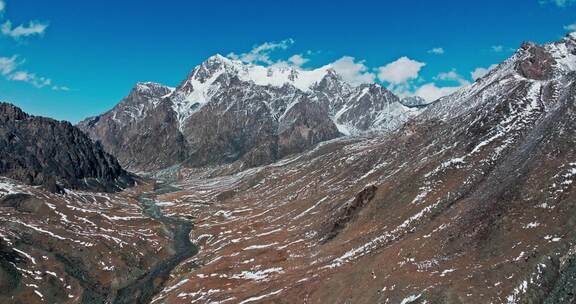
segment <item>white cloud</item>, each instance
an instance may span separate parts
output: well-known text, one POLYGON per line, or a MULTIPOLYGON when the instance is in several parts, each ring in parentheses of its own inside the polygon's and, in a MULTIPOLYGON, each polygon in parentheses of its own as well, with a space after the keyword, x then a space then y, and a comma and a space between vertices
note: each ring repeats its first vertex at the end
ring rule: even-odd
POLYGON ((295 54, 288 59, 288 61, 294 65, 299 67, 309 61, 309 59, 304 57, 303 56, 299 54, 295 54))
POLYGON ((44 77, 38 76, 35 74, 24 71, 18 71, 8 76, 8 80, 19 81, 29 83, 38 88, 43 88, 43 87, 51 85, 52 81, 49 79, 44 77))
POLYGON ((414 91, 415 89, 414 85, 411 83, 407 82, 402 84, 394 85, 389 85, 388 84, 387 89, 391 91, 396 95, 401 98, 409 97, 415 95, 414 91))
POLYGON ((250 52, 239 54, 231 53, 226 56, 230 58, 236 60, 240 60, 247 63, 260 63, 271 64, 275 63, 270 59, 270 54, 274 51, 279 49, 284 50, 294 44, 294 40, 290 38, 279 42, 266 42, 260 45, 255 45, 250 52))
MULTIPOLYGON (((0 75, 10 81, 15 81, 28 83, 38 88, 41 88, 52 85, 52 80, 43 76, 39 76, 34 73, 22 70, 19 67, 24 64, 25 60, 19 58, 18 54, 10 57, 0 57, 0 75)), ((36 21, 31 21, 27 26, 21 25, 13 28, 11 21, 7 20, 0 27, 0 32, 4 35, 17 39, 24 37, 35 35, 43 35, 49 25, 36 21)), ((4 11, 5 11, 6 5, 4 0, 0 0, 0 18, 4 11)), ((69 88, 62 86, 53 86, 53 90, 69 90, 69 88)))
POLYGON ((452 71, 440 73, 432 79, 436 81, 447 81, 456 82, 459 84, 456 86, 438 86, 435 82, 427 83, 417 88, 413 95, 419 96, 429 102, 431 102, 448 95, 453 93, 462 88, 471 84, 470 82, 461 75, 454 69, 450 70, 452 71))
POLYGON ((429 102, 431 102, 450 94, 471 83, 454 70, 438 74, 434 79, 436 81, 450 81, 457 82, 458 86, 445 86, 443 87, 431 82, 418 87, 410 80, 418 79, 420 70, 427 64, 410 59, 405 56, 383 67, 379 67, 379 79, 390 83, 389 87, 394 93, 403 98, 404 97, 416 95, 424 99, 429 102))
POLYGON ((25 60, 19 60, 19 56, 15 55, 11 57, 0 57, 0 73, 5 79, 13 81, 25 82, 30 84, 38 88, 42 88, 48 86, 52 84, 52 80, 48 78, 36 75, 37 74, 18 69, 20 65, 24 64, 25 60))
POLYGON ((454 69, 449 72, 443 72, 438 74, 435 78, 437 80, 445 80, 443 81, 452 80, 456 80, 460 78, 460 75, 454 69))
POLYGON ((461 86, 447 87, 439 87, 433 83, 429 83, 420 87, 416 90, 415 95, 420 97, 424 99, 429 102, 431 102, 455 92, 461 88, 461 86))
POLYGON ((427 52, 429 53, 439 55, 441 55, 445 53, 445 51, 442 47, 438 47, 436 48, 432 48, 432 49, 427 52))
POLYGON ((497 64, 493 64, 488 67, 489 68, 479 67, 475 69, 475 70, 471 72, 471 75, 472 79, 476 80, 480 78, 481 78, 487 74, 493 69, 497 67, 497 64))
MULTIPOLYGON (((20 25, 13 27, 11 20, 7 20, 0 26, 0 32, 4 35, 17 39, 30 36, 37 35, 43 35, 48 27, 47 23, 36 21, 31 21, 26 25, 20 25)), ((0 0, 0 18, 5 11, 6 7, 6 4, 4 0, 0 0)))
POLYGON ((470 82, 462 77, 461 75, 457 73, 455 69, 452 70, 448 72, 444 72, 439 74, 433 79, 437 80, 448 81, 453 81, 457 82, 461 85, 466 85, 470 84, 470 82))
POLYGON ((389 87, 394 93, 401 98, 412 96, 416 96, 420 97, 424 99, 428 102, 432 102, 442 97, 449 95, 470 84, 469 82, 464 82, 457 86, 438 86, 435 82, 430 82, 418 87, 413 84, 407 82, 399 85, 389 87))
POLYGON ((2 25, 1 30, 2 34, 17 39, 22 37, 26 37, 34 35, 43 35, 49 24, 39 22, 37 21, 33 21, 29 22, 28 26, 22 25, 13 28, 11 21, 7 21, 2 25))
POLYGON ((572 23, 574 24, 565 25, 564 28, 566 31, 570 31, 572 32, 576 31, 576 23, 572 23))
POLYGON ((375 77, 374 73, 369 72, 369 68, 364 64, 364 61, 356 61, 354 57, 345 56, 328 65, 343 78, 342 79, 348 82, 353 85, 358 85, 364 83, 370 83, 374 82, 375 77))
POLYGON ((554 4, 559 7, 563 8, 573 4, 576 2, 576 0, 541 0, 540 3, 543 4, 551 3, 554 4))
POLYGON ((418 78, 419 73, 422 67, 423 67, 427 64, 410 59, 407 57, 402 57, 397 60, 386 65, 378 68, 379 72, 378 77, 381 81, 385 81, 395 85, 401 84, 406 82, 410 80, 418 78))
POLYGON ((494 45, 496 46, 492 46, 492 50, 495 52, 499 53, 504 51, 504 47, 501 45, 494 45))
POLYGON ((57 91, 70 91, 71 89, 69 87, 65 86, 52 86, 52 90, 57 91))
POLYGON ((20 25, 14 28, 12 27, 12 23, 9 21, 7 21, 2 25, 1 30, 4 35, 9 36, 14 38, 25 37, 35 35, 43 35, 48 26, 47 24, 34 21, 29 22, 29 26, 20 25))
POLYGON ((10 57, 0 57, 0 73, 2 76, 6 76, 10 74, 15 70, 18 65, 17 60, 17 56, 14 56, 10 57))

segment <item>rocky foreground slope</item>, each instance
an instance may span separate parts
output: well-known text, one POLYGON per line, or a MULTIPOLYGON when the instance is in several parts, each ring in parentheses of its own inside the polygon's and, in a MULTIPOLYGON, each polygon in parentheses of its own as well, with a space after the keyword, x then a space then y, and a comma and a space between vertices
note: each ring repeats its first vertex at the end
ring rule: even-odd
POLYGON ((115 191, 133 184, 133 179, 127 172, 122 169, 114 157, 105 152, 101 146, 92 142, 90 138, 77 128, 66 122, 61 122, 46 118, 31 116, 25 113, 20 109, 8 103, 0 103, 0 175, 19 180, 31 185, 41 185, 53 191, 61 191, 64 187, 69 188, 106 191, 115 191))
POLYGON ((189 167, 227 164, 235 162, 239 168, 244 169, 269 163, 287 156, 307 150, 320 142, 332 139, 345 134, 356 134, 370 130, 393 130, 419 112, 418 107, 404 105, 399 98, 380 85, 372 84, 353 86, 344 81, 330 66, 308 71, 286 66, 265 67, 228 59, 216 54, 196 67, 176 89, 153 83, 140 83, 113 109, 99 116, 86 119, 78 125, 81 129, 98 141, 125 166, 136 171, 161 169, 182 163, 189 167))
POLYGON ((67 189, 61 194, 51 192, 0 176, 0 303, 30 304, 35 303, 136 303, 141 299, 149 299, 163 283, 172 266, 172 261, 178 262, 182 252, 180 243, 174 240, 178 233, 178 227, 150 215, 138 198, 142 193, 153 190, 152 184, 143 184, 120 193, 100 193, 67 189), (153 281, 148 279, 148 273, 154 273, 153 281))
POLYGON ((576 35, 571 34, 561 41, 541 46, 527 42, 508 60, 471 86, 436 102, 413 121, 390 135, 339 139, 322 144, 311 151, 268 166, 248 170, 232 176, 208 178, 193 170, 181 170, 183 191, 163 196, 165 213, 196 216, 192 238, 200 247, 199 254, 183 263, 173 272, 171 281, 153 303, 537 303, 574 303, 576 299, 576 192, 573 187, 576 171, 576 35), (191 265, 202 265, 191 272, 191 265))

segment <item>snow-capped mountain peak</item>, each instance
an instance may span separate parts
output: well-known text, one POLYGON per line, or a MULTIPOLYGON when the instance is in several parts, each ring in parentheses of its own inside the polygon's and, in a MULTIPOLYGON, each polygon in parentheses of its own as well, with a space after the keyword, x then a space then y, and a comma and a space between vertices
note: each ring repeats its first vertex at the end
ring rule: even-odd
POLYGON ((322 92, 332 95, 337 94, 343 95, 341 94, 348 94, 352 89, 352 85, 343 80, 343 79, 332 67, 328 67, 325 74, 322 79, 313 85, 312 90, 322 92))
POLYGON ((257 85, 264 86, 268 86, 281 87, 287 84, 291 85, 304 92, 309 91, 312 87, 323 79, 329 72, 333 74, 335 73, 329 66, 325 66, 311 70, 306 70, 284 63, 278 63, 268 66, 264 66, 251 63, 245 63, 239 60, 231 59, 218 54, 210 57, 192 71, 191 75, 188 80, 194 79, 202 83, 215 78, 214 76, 225 73, 231 76, 237 76, 241 81, 251 82, 257 85))
POLYGON ((263 164, 293 153, 301 152, 321 141, 332 139, 342 134, 351 135, 367 131, 394 130, 420 111, 403 106, 395 94, 378 84, 351 85, 329 65, 311 70, 307 70, 284 63, 278 63, 268 66, 246 63, 216 54, 195 67, 184 81, 174 90, 154 83, 139 83, 128 97, 107 114, 84 123, 88 132, 105 143, 110 151, 120 151, 119 158, 139 169, 159 168, 184 161, 199 165, 227 162, 243 159, 250 166, 263 164), (163 145, 171 147, 164 156, 151 153, 133 163, 134 153, 123 148, 138 142, 141 150, 153 145, 163 145), (133 135, 139 137, 128 141, 128 137, 133 135))

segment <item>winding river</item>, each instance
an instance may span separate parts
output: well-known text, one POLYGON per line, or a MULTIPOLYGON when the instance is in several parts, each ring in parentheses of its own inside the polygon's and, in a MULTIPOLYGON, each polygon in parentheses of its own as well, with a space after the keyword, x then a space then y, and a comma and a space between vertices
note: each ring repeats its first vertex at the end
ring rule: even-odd
POLYGON ((171 233, 173 237, 173 246, 175 253, 169 258, 160 262, 144 275, 134 282, 118 291, 113 303, 149 303, 155 295, 161 291, 165 283, 169 278, 169 274, 175 267, 186 259, 196 254, 198 248, 189 240, 189 235, 193 226, 192 222, 183 219, 172 217, 168 217, 163 214, 161 209, 157 204, 155 197, 162 194, 178 191, 180 189, 167 182, 157 181, 154 188, 154 191, 141 194, 138 198, 143 207, 144 214, 161 222, 171 233))

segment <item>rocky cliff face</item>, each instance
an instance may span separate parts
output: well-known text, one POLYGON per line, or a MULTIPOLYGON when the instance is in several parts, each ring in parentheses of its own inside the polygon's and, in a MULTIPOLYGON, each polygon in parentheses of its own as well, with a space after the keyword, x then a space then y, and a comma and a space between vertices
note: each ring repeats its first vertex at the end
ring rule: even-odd
POLYGON ((105 152, 99 145, 94 143, 81 131, 67 122, 61 122, 50 119, 28 115, 15 106, 5 103, 0 103, 0 175, 12 178, 33 185, 42 185, 54 191, 60 191, 61 187, 108 191, 114 191, 132 184, 132 178, 120 166, 114 157, 105 152))
POLYGON ((376 84, 354 87, 343 81, 341 77, 328 67, 307 71, 286 66, 264 67, 235 61, 217 55, 211 57, 193 70, 187 79, 174 89, 151 83, 141 83, 112 110, 100 116, 87 119, 79 124, 80 128, 97 140, 124 165, 135 170, 149 170, 158 169, 181 163, 196 167, 237 162, 242 169, 269 163, 291 154, 307 150, 320 142, 347 135, 373 130, 394 130, 420 111, 404 106, 391 92, 376 84))

